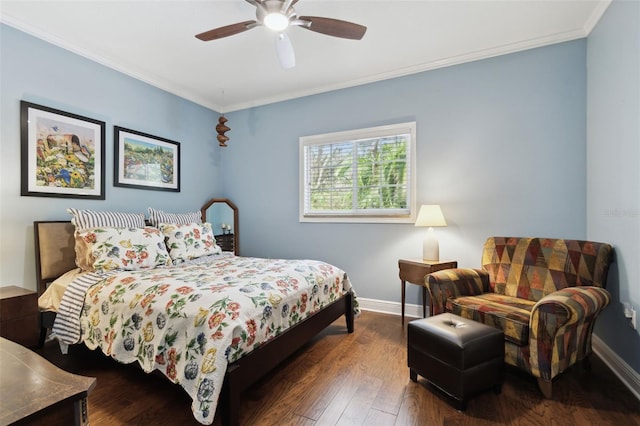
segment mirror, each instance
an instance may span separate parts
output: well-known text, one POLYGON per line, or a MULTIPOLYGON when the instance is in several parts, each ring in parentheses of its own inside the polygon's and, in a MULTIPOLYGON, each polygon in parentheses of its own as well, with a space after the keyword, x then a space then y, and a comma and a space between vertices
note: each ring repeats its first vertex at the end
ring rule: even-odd
POLYGON ((207 222, 211 223, 216 241, 223 251, 232 251, 235 255, 239 255, 238 243, 239 239, 238 224, 238 210, 235 204, 229 200, 224 198, 213 198, 203 205, 201 209, 202 218, 203 222, 207 222))

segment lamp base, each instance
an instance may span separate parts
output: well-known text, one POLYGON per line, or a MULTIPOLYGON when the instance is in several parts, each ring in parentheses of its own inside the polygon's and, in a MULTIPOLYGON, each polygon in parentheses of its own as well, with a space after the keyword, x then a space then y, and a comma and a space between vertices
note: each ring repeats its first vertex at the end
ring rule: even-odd
POLYGON ((439 244, 438 240, 434 234, 433 228, 429 228, 426 236, 423 243, 423 260, 434 261, 439 261, 439 244))

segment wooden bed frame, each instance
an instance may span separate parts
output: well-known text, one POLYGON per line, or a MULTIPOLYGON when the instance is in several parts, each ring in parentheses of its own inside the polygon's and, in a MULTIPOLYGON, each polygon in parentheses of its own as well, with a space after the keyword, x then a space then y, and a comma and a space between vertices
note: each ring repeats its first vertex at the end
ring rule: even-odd
MULTIPOLYGON (((237 425, 239 421, 240 396, 242 392, 295 352, 313 337, 341 316, 345 316, 348 334, 354 331, 353 301, 351 293, 346 293, 339 299, 235 362, 228 365, 217 409, 220 413, 223 425, 237 425)), ((42 294, 51 282, 68 271, 75 268, 74 228, 70 221, 35 221, 34 226, 37 285, 38 295, 42 294)), ((55 312, 41 312, 41 327, 40 344, 43 345, 48 329, 52 328, 55 317, 55 312)))

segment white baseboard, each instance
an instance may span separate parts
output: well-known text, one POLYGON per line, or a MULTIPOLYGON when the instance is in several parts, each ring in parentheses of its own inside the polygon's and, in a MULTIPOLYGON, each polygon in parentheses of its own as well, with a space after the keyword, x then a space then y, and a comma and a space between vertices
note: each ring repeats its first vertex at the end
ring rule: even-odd
POLYGON ((592 346, 594 353, 600 357, 603 361, 624 384, 625 384, 638 400, 640 400, 640 375, 636 372, 596 335, 592 335, 592 346))
MULTIPOLYGON (((360 307, 363 310, 396 315, 401 316, 401 304, 398 302, 392 302, 358 297, 357 299, 360 307)), ((422 306, 413 304, 405 304, 405 317, 410 318, 422 318, 422 306)), ((427 305, 427 317, 429 314, 429 308, 427 305)))
MULTIPOLYGON (((623 360, 604 343, 595 333, 592 337, 592 346, 593 350, 633 394, 640 401, 640 375, 636 372, 623 360)), ((358 297, 359 307, 364 310, 396 315, 401 315, 401 304, 398 302, 392 302, 358 297)), ((414 318, 422 318, 422 306, 413 304, 405 304, 405 317, 414 318)), ((427 315, 429 315, 429 307, 427 307, 427 315)))

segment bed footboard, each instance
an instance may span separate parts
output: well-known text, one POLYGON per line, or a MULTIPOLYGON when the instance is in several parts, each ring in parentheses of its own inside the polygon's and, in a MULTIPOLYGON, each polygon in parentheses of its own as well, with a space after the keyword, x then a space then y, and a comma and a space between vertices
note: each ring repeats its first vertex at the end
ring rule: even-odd
POLYGON ((353 333, 354 326, 353 298, 351 293, 346 293, 342 297, 320 311, 273 339, 263 346, 228 366, 218 406, 223 426, 235 426, 239 424, 240 397, 242 392, 296 351, 313 337, 341 316, 345 316, 348 333, 353 333))

